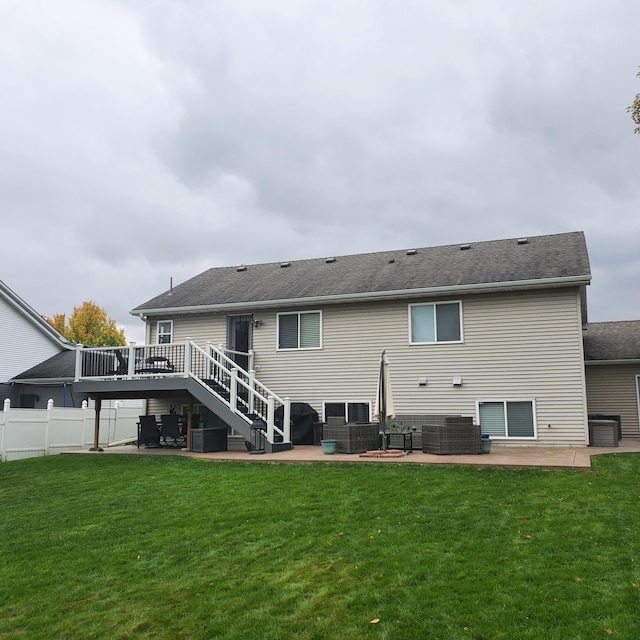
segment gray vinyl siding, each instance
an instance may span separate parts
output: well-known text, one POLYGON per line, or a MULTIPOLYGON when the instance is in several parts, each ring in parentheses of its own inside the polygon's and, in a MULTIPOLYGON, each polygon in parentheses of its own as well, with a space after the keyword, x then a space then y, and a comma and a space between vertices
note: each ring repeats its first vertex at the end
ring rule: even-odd
POLYGON ((588 411, 592 414, 612 414, 621 416, 622 432, 623 436, 640 436, 640 428, 638 412, 638 400, 636 382, 636 376, 640 375, 640 364, 594 364, 586 366, 586 382, 588 411))
MULTIPOLYGON (((460 300, 463 308, 463 343, 410 345, 407 301, 393 301, 331 305, 313 308, 322 310, 322 349, 276 351, 277 312, 308 310, 295 306, 253 313, 264 322, 252 332, 259 379, 281 397, 311 404, 322 416, 322 402, 344 401, 373 403, 381 351, 386 349, 390 362, 395 408, 397 414, 460 414, 476 418, 477 400, 535 400, 536 440, 509 440, 508 444, 583 445, 588 443, 583 360, 580 299, 576 287, 552 290, 471 295, 463 298, 425 298, 411 303, 460 300), (463 377, 462 387, 453 387, 453 377, 463 377), (427 377, 427 387, 418 385, 419 377, 427 377)), ((226 342, 226 315, 222 314, 174 316, 174 342, 189 337, 202 346, 209 340, 216 344, 226 342)), ((154 343, 156 321, 151 326, 154 343)))
POLYGON ((5 301, 0 299, 0 381, 4 382, 62 351, 61 347, 56 343, 5 301))

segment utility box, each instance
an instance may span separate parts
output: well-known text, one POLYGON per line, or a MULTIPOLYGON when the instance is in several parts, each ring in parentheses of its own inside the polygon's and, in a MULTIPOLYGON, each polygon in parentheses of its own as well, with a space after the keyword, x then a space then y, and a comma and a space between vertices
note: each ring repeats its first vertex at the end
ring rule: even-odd
POLYGON ((618 423, 614 420, 588 420, 589 432, 589 440, 590 446, 603 447, 618 447, 618 423))
POLYGON ((201 453, 212 452, 227 451, 227 427, 215 427, 211 428, 191 429, 191 451, 201 453))

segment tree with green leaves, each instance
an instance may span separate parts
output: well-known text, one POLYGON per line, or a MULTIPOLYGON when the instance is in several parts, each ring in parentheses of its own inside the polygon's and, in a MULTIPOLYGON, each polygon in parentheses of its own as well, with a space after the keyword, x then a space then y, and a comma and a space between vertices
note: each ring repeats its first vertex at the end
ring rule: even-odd
MULTIPOLYGON (((635 124, 637 125, 633 133, 640 134, 640 92, 635 97, 633 104, 627 107, 627 112, 631 114, 631 117, 635 124)), ((638 72, 637 76, 640 77, 640 72, 638 72)))
POLYGON ((75 307, 67 323, 65 314, 56 314, 52 317, 45 318, 48 323, 71 342, 78 343, 89 346, 123 346, 127 344, 124 330, 117 327, 115 320, 109 317, 104 309, 98 306, 92 301, 85 301, 81 306, 75 307))

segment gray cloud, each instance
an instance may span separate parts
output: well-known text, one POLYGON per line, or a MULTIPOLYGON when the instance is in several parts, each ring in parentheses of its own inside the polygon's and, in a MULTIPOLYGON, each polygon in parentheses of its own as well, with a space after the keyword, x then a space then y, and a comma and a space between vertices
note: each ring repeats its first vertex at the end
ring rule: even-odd
POLYGON ((625 109, 637 91, 639 7, 622 0, 515 4, 506 0, 451 3, 377 0, 225 2, 207 0, 138 2, 61 0, 53 5, 29 0, 19 3, 0 2, 0 88, 4 100, 0 125, 0 202, 4 224, 0 278, 44 315, 69 311, 86 299, 93 299, 140 341, 142 325, 127 310, 180 281, 212 266, 580 230, 586 231, 594 275, 589 299, 591 320, 640 318, 638 242, 640 201, 637 172, 640 143, 625 109))

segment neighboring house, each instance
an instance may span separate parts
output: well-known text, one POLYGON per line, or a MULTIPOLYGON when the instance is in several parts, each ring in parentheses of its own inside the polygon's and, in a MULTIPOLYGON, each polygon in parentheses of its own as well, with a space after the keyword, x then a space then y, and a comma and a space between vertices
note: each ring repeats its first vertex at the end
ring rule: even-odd
POLYGON ((52 327, 34 310, 5 284, 0 281, 0 324, 2 328, 0 335, 0 392, 2 399, 10 398, 14 407, 31 408, 46 408, 48 399, 54 399, 55 405, 73 405, 73 395, 69 385, 73 380, 73 365, 69 377, 51 376, 51 370, 47 371, 48 375, 33 377, 23 377, 21 373, 49 359, 71 358, 72 363, 76 346, 70 343, 52 327))
POLYGON ((607 322, 589 323, 584 340, 588 410, 591 415, 620 417, 622 436, 640 436, 639 416, 640 412, 640 321, 607 322))
MULTIPOLYGON (((189 338, 199 345, 223 345, 243 369, 252 365, 260 382, 282 397, 312 405, 322 419, 339 414, 357 421, 371 421, 381 350, 388 354, 396 414, 460 414, 473 417, 496 443, 524 445, 588 445, 588 415, 582 335, 587 322, 585 289, 592 279, 584 235, 578 232, 536 237, 232 267, 213 268, 136 307, 130 312, 146 320, 148 344, 170 345, 189 338)), ((170 405, 182 406, 185 400, 168 398, 151 404, 150 412, 165 412, 170 405)))

